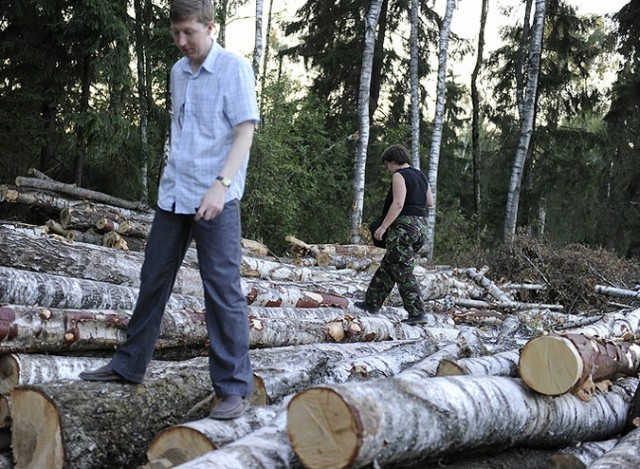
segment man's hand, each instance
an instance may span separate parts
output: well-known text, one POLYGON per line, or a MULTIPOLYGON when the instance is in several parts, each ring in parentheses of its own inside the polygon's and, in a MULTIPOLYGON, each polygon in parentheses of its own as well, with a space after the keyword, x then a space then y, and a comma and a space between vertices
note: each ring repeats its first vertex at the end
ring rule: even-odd
POLYGON ((212 219, 221 213, 224 207, 225 198, 227 189, 218 181, 216 181, 211 188, 207 191, 203 197, 195 215, 195 220, 198 221, 203 218, 207 221, 212 219))

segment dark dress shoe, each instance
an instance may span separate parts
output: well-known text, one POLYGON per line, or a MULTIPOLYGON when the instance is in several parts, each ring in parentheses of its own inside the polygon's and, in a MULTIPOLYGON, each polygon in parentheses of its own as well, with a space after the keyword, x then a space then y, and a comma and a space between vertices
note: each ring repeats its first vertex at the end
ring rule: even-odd
POLYGON ((81 372, 79 375, 80 378, 87 381, 110 382, 118 382, 132 384, 137 384, 127 380, 123 377, 114 371, 108 364, 95 370, 81 372))

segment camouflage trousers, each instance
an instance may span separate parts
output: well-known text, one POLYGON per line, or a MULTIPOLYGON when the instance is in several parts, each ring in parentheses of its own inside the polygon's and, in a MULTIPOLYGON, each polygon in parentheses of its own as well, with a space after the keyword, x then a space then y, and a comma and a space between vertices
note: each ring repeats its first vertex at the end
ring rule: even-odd
POLYGON ((427 226, 425 217, 409 216, 401 216, 396 219, 387 232, 386 245, 386 252, 377 271, 374 275, 367 290, 365 298, 365 303, 380 308, 396 284, 402 298, 404 308, 411 317, 424 313, 424 304, 422 299, 420 286, 414 274, 415 254, 423 245, 427 236, 427 226))

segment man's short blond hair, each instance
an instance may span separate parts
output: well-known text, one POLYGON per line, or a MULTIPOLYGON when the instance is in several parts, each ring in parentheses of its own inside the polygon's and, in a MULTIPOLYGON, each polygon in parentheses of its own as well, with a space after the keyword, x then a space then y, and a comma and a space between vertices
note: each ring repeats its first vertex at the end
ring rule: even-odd
POLYGON ((187 19, 194 18, 199 22, 206 25, 214 20, 215 8, 213 0, 173 0, 170 9, 170 18, 171 22, 176 23, 187 19))

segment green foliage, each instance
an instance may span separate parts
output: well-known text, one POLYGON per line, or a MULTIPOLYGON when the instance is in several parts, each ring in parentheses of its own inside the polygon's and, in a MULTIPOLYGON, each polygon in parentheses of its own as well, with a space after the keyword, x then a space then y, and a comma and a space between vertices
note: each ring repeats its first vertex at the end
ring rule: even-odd
POLYGON ((345 242, 347 238, 351 195, 351 155, 355 153, 353 146, 345 139, 335 142, 330 139, 323 127, 326 109, 321 101, 310 96, 300 99, 290 99, 293 92, 290 81, 282 80, 268 86, 264 91, 263 122, 255 135, 243 204, 243 223, 246 237, 261 240, 275 252, 282 255, 288 246, 284 236, 293 235, 310 243, 345 242))
POLYGON ((438 264, 448 264, 453 262, 465 253, 476 250, 480 245, 477 237, 476 228, 476 224, 473 217, 465 216, 457 205, 450 205, 448 206, 439 206, 437 210, 436 219, 436 224, 434 236, 434 262, 438 264))

